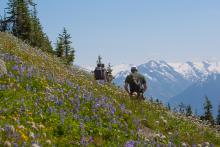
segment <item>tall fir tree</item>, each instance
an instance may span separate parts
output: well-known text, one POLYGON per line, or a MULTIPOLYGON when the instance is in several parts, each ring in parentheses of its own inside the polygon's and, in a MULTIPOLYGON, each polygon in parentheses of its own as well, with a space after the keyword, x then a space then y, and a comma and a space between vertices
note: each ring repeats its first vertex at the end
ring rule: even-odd
POLYGON ((53 53, 53 49, 49 40, 46 34, 43 32, 42 27, 39 20, 37 16, 36 4, 31 0, 9 0, 8 3, 7 12, 8 16, 7 16, 5 21, 3 22, 7 22, 6 25, 7 31, 11 33, 21 39, 27 41, 31 45, 35 47, 37 47, 45 51, 53 53))
POLYGON ((184 114, 185 114, 185 110, 186 106, 182 103, 180 103, 179 106, 179 113, 184 114))
POLYGON ((110 84, 112 82, 114 78, 112 74, 112 70, 113 72, 111 64, 109 62, 107 69, 107 80, 110 84))
POLYGON ((220 125, 220 103, 218 106, 218 114, 216 118, 216 124, 219 125, 220 125))
POLYGON ((62 34, 59 34, 58 39, 56 45, 55 53, 59 58, 60 56, 62 60, 63 59, 66 64, 70 65, 74 61, 75 57, 75 51, 73 47, 71 47, 72 42, 70 41, 71 37, 69 33, 68 35, 66 28, 64 28, 62 34))
POLYGON ((6 32, 8 29, 8 21, 6 17, 6 13, 5 10, 3 16, 0 15, 0 31, 2 32, 6 32))
POLYGON ((100 55, 98 56, 97 65, 100 64, 101 66, 102 62, 102 57, 100 55))
POLYGON ((58 56, 56 57, 60 57, 60 58, 64 56, 64 51, 62 38, 59 38, 56 43, 55 54, 58 56))
POLYGON ((212 113, 212 106, 211 102, 207 96, 205 96, 204 111, 204 115, 201 117, 205 120, 208 120, 213 126, 214 123, 214 119, 212 113))
POLYGON ((170 110, 171 110, 171 107, 169 102, 167 105, 167 109, 170 110))
POLYGON ((11 31, 13 34, 14 35, 23 40, 25 40, 30 41, 31 37, 31 22, 30 11, 29 11, 27 2, 24 0, 9 0, 8 5, 8 12, 7 12, 9 16, 8 17, 11 23, 11 31))
POLYGON ((186 116, 191 116, 192 114, 192 109, 191 105, 187 105, 186 108, 186 116))
POLYGON ((51 43, 48 38, 46 34, 43 31, 43 29, 40 23, 40 21, 38 17, 37 18, 37 13, 36 4, 32 2, 34 1, 29 1, 29 2, 33 8, 31 15, 32 23, 31 42, 30 40, 31 44, 32 45, 40 48, 44 51, 52 53, 53 51, 53 47, 52 49, 51 43))

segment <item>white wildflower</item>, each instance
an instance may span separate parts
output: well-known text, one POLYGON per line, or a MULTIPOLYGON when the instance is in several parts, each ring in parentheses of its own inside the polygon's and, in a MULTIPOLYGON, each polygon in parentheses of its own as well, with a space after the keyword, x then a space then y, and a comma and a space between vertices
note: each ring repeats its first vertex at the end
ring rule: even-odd
POLYGON ((0 60, 0 74, 7 74, 7 69, 5 63, 1 58, 0 60))
POLYGON ((41 147, 37 144, 36 143, 32 144, 32 146, 30 147, 41 147))
POLYGON ((183 142, 182 145, 182 147, 187 147, 187 144, 183 142))
POLYGON ((18 129, 23 130, 24 128, 24 126, 23 125, 19 125, 18 128, 18 129))
POLYGON ((168 135, 172 135, 172 132, 168 132, 168 135))
POLYGON ((46 140, 46 143, 50 145, 51 145, 51 140, 47 139, 49 140, 46 140))
POLYGON ((158 138, 160 137, 160 134, 155 134, 155 137, 158 138))
POLYGON ((155 124, 158 125, 159 125, 159 121, 155 121, 155 124))
POLYGON ((5 141, 4 146, 5 147, 11 147, 11 143, 9 141, 5 141))
POLYGON ((4 132, 6 130, 4 128, 0 128, 0 132, 4 132))
POLYGON ((166 124, 167 124, 167 120, 163 119, 163 123, 166 124))
POLYGON ((206 146, 210 146, 210 143, 209 142, 205 142, 204 145, 206 146))
POLYGON ((39 129, 44 129, 45 127, 45 126, 41 124, 39 125, 38 126, 39 129))
POLYGON ((163 135, 160 137, 162 140, 166 139, 166 137, 167 136, 163 135))
POLYGON ((29 135, 30 138, 34 139, 35 137, 34 133, 32 132, 30 132, 29 135))
POLYGON ((37 132, 38 130, 38 129, 34 123, 32 126, 33 130, 34 128, 37 132))

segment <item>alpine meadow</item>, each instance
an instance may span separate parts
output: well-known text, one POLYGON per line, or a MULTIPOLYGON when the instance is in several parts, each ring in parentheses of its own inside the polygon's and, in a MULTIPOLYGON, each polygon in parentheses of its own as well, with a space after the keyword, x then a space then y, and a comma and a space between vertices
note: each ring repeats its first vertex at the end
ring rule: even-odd
MULTIPOLYGON (((151 60, 145 64, 137 66, 126 64, 113 66, 109 63, 105 65, 102 61, 109 60, 114 58, 101 57, 101 53, 91 49, 83 55, 95 53, 98 58, 96 63, 97 67, 76 64, 77 60, 86 60, 79 52, 80 48, 73 47, 76 36, 72 37, 72 30, 67 27, 62 26, 54 44, 49 39, 51 34, 46 32, 43 26, 44 22, 40 18, 40 10, 37 3, 33 0, 5 0, 4 11, 0 11, 0 146, 9 147, 60 147, 64 146, 103 147, 191 147, 220 147, 220 96, 218 90, 219 73, 216 69, 218 62, 213 63, 203 62, 199 71, 191 62, 178 64, 169 62, 151 60), (178 103, 177 107, 173 107, 174 102, 178 103), (198 114, 194 109, 199 107, 198 114), (140 84, 140 88, 135 79, 135 77, 140 84), (137 84, 134 90, 132 84, 137 84), (139 78, 133 76, 138 73, 139 78), (211 68, 215 65, 215 69, 211 68), (214 107, 214 115, 212 110, 214 107)), ((109 41, 109 47, 115 41, 109 41)), ((114 10, 103 4, 113 12, 114 10)), ((89 59, 85 62, 91 63, 89 59)), ((57 1, 54 1, 54 8, 57 1)), ((56 24, 50 27, 54 28, 56 24)))

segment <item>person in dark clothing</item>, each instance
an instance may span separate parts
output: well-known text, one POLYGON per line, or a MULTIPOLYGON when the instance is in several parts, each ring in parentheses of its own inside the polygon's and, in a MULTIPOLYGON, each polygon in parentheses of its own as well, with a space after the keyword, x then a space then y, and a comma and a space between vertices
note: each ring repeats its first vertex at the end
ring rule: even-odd
POLYGON ((97 82, 101 84, 103 84, 107 81, 106 76, 106 72, 107 74, 104 64, 97 64, 97 66, 94 71, 94 77, 97 82))
POLYGON ((147 89, 147 85, 145 77, 138 72, 137 67, 131 67, 131 74, 128 75, 125 80, 125 84, 124 87, 126 91, 127 91, 130 96, 134 96, 139 98, 144 99, 143 93, 144 95, 144 93, 147 89))

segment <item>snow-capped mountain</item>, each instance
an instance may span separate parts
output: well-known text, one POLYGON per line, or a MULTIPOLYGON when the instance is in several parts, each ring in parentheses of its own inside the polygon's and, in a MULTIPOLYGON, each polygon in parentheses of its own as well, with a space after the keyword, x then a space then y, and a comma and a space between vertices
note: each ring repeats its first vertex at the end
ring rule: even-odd
POLYGON ((194 62, 176 63, 167 63, 172 66, 175 70, 176 71, 184 76, 184 78, 194 81, 201 80, 205 78, 207 78, 208 75, 215 73, 220 73, 220 62, 216 61, 204 61, 200 62, 194 62))
MULTIPOLYGON (((189 62, 181 63, 168 63, 164 61, 159 61, 151 60, 147 62, 138 66, 137 66, 140 73, 142 73, 146 78, 148 82, 149 87, 148 91, 146 95, 158 98, 163 101, 166 102, 166 101, 182 92, 191 85, 199 81, 205 81, 210 74, 215 74, 220 73, 220 62, 216 61, 189 62)), ((127 65, 123 64, 123 65, 114 66, 113 69, 115 78, 114 83, 120 86, 122 86, 124 82, 126 76, 130 73, 130 69, 131 65, 127 65)))
POLYGON ((120 73, 121 72, 125 71, 129 71, 132 66, 134 66, 134 64, 121 64, 113 66, 113 70, 112 73, 114 76, 120 73))

